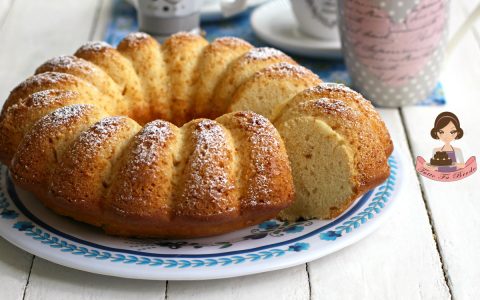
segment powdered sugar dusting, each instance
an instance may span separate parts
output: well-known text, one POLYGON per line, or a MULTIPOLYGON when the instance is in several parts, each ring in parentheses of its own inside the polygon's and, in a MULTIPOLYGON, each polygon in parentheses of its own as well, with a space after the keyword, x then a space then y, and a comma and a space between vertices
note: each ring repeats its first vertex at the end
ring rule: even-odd
POLYGON ((27 105, 33 107, 43 107, 52 103, 63 101, 61 99, 78 97, 79 93, 75 91, 67 90, 46 90, 37 92, 30 95, 27 101, 27 105))
POLYGON ((16 89, 22 89, 31 86, 37 86, 50 85, 59 83, 64 82, 75 81, 76 77, 72 75, 64 73, 52 72, 47 72, 32 76, 27 79, 20 84, 16 89))
POLYGON ((201 37, 201 36, 197 34, 184 31, 180 31, 170 36, 167 40, 177 39, 180 38, 180 39, 185 38, 196 38, 201 37))
POLYGON ((71 70, 73 69, 91 72, 92 70, 92 65, 90 64, 86 61, 80 58, 73 56, 59 56, 54 58, 53 58, 44 63, 39 69, 41 69, 45 67, 49 67, 53 69, 71 70))
POLYGON ((131 42, 133 42, 147 39, 151 38, 149 37, 151 36, 143 32, 135 32, 127 35, 124 39, 125 40, 131 42))
POLYGON ((109 49, 114 48, 111 45, 103 41, 90 41, 83 45, 77 50, 80 51, 93 51, 97 52, 102 51, 106 49, 109 49))
POLYGON ((299 104, 299 108, 304 111, 310 112, 314 112, 316 110, 320 109, 327 113, 344 115, 346 113, 350 114, 354 111, 343 101, 329 98, 322 97, 324 98, 320 98, 306 101, 299 104))
POLYGON ((318 79, 318 76, 307 69, 299 65, 294 65, 290 63, 286 62, 281 62, 270 66, 257 73, 256 77, 257 76, 263 76, 262 73, 279 75, 285 77, 307 77, 314 78, 318 79))
POLYGON ((220 38, 216 38, 211 44, 213 48, 214 47, 218 45, 221 45, 227 47, 252 47, 249 43, 244 40, 234 37, 218 37, 220 38))
POLYGON ((114 200, 114 205, 113 209, 118 213, 123 214, 135 214, 138 209, 142 209, 144 213, 149 213, 153 209, 159 209, 163 211, 169 208, 165 204, 165 197, 171 180, 168 174, 166 162, 169 161, 172 154, 169 150, 169 146, 175 139, 174 125, 162 120, 157 120, 146 124, 144 128, 133 137, 131 146, 127 147, 125 151, 127 161, 120 170, 112 187, 112 193, 114 200), (134 206, 131 205, 134 200, 134 206))
POLYGON ((327 83, 322 83, 318 85, 318 86, 313 89, 315 89, 319 90, 324 89, 336 91, 340 91, 346 93, 350 93, 356 97, 361 97, 363 98, 361 94, 342 84, 329 82, 327 83))
MULTIPOLYGON (((379 138, 383 141, 387 152, 389 156, 392 148, 392 144, 390 136, 387 129, 380 116, 373 106, 370 101, 366 99, 359 93, 343 85, 332 83, 324 83, 316 87, 315 91, 319 92, 325 95, 330 92, 343 93, 345 97, 342 97, 348 106, 349 105, 353 109, 352 111, 356 113, 361 113, 367 118, 371 128, 379 134, 379 138)), ((333 98, 336 95, 332 95, 333 98)))
POLYGON ((139 166, 147 166, 153 164, 158 159, 159 149, 164 148, 169 140, 173 137, 174 133, 170 127, 170 123, 161 120, 157 120, 147 124, 136 137, 135 146, 132 155, 132 167, 135 168, 139 166))
MULTIPOLYGON (((75 104, 73 105, 65 106, 57 109, 51 113, 45 116, 36 123, 33 130, 31 134, 26 135, 25 140, 25 144, 31 144, 35 141, 43 138, 49 135, 53 131, 64 126, 66 126, 75 120, 79 118, 89 111, 91 111, 95 108, 93 105, 81 104, 75 104)), ((30 151, 27 146, 23 151, 30 151)))
POLYGON ((233 115, 237 118, 240 125, 248 134, 248 141, 251 153, 249 156, 251 160, 250 164, 252 169, 248 172, 252 175, 248 178, 246 195, 242 197, 243 206, 254 207, 258 205, 269 205, 274 203, 279 200, 272 189, 275 181, 275 177, 283 175, 288 164, 286 154, 283 158, 279 138, 273 125, 269 122, 267 118, 252 112, 238 112, 233 115))
MULTIPOLYGON (((308 94, 315 95, 320 93, 326 97, 335 98, 339 97, 335 95, 330 96, 331 92, 344 94, 347 98, 343 98, 347 105, 366 114, 370 121, 373 125, 372 126, 376 127, 375 123, 383 122, 376 111, 372 104, 367 100, 359 93, 342 84, 332 83, 322 83, 317 86, 309 89, 303 92, 308 94), (349 98, 352 101, 348 101, 349 98)), ((387 132, 384 126, 381 131, 387 132)))
POLYGON ((246 53, 244 57, 247 60, 265 60, 269 59, 273 57, 287 57, 284 53, 276 49, 268 47, 262 47, 258 48, 255 48, 246 53))
POLYGON ((78 139, 78 142, 82 144, 88 146, 84 148, 85 154, 91 156, 96 153, 101 146, 103 144, 119 129, 121 125, 125 123, 126 117, 118 116, 114 116, 105 118, 96 123, 92 126, 86 131, 81 134, 78 139))
POLYGON ((92 110, 94 107, 93 105, 81 104, 74 104, 57 109, 48 115, 41 119, 40 123, 42 127, 46 130, 50 130, 59 127, 63 126, 82 115, 88 111, 92 110))
POLYGON ((272 158, 278 155, 280 149, 279 141, 274 136, 273 131, 273 127, 267 119, 259 115, 254 115, 251 119, 256 129, 254 134, 250 136, 250 142, 253 147, 253 162, 255 173, 255 177, 251 178, 248 190, 248 198, 252 204, 262 203, 263 204, 270 204, 271 201, 274 201, 271 196, 272 191, 271 189, 272 177, 271 166, 272 158))
POLYGON ((186 211, 190 215, 200 214, 204 216, 222 213, 236 209, 232 204, 233 199, 230 193, 234 188, 233 178, 229 176, 231 170, 232 154, 228 147, 226 134, 221 126, 215 121, 204 119, 197 123, 192 133, 194 148, 185 171, 186 178, 182 195, 183 202, 179 205, 179 209, 186 211))

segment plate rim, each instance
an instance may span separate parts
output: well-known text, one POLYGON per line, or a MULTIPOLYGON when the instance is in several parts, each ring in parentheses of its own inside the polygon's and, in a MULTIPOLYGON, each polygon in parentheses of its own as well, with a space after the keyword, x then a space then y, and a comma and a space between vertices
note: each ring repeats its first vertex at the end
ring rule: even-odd
MULTIPOLYGON (((48 224, 33 214, 23 203, 19 198, 14 185, 10 176, 6 178, 10 198, 12 202, 20 212, 38 226, 39 226, 48 231, 68 240, 87 246, 113 252, 126 253, 134 255, 161 258, 168 258, 172 257, 179 258, 199 258, 218 257, 241 254, 255 252, 289 244, 304 240, 333 227, 343 222, 354 214, 369 200, 373 190, 371 190, 362 195, 360 198, 350 209, 340 216, 332 221, 320 227, 302 235, 283 241, 257 247, 227 252, 206 254, 190 255, 192 254, 177 254, 155 253, 144 252, 126 249, 114 248, 92 242, 73 236, 58 229, 48 224)), ((181 239, 185 241, 190 239, 181 239)))
MULTIPOLYGON (((74 256, 57 255, 57 251, 51 251, 51 247, 34 247, 31 242, 21 242, 25 237, 23 233, 19 240, 13 238, 8 234, 4 234, 7 230, 17 234, 20 232, 9 228, 6 230, 0 225, 0 233, 6 240, 20 248, 32 254, 47 260, 64 266, 89 272, 118 277, 139 279, 162 280, 195 280, 228 278, 266 272, 290 267, 309 262, 337 251, 354 243, 362 239, 377 229, 386 219, 397 201, 390 201, 387 209, 375 214, 374 222, 369 222, 369 226, 362 226, 362 230, 356 230, 356 234, 351 235, 347 238, 343 238, 336 241, 331 246, 321 249, 321 251, 303 251, 301 255, 290 255, 288 259, 278 260, 274 263, 260 264, 260 268, 255 264, 247 264, 237 265, 236 267, 225 272, 188 272, 189 268, 179 272, 179 268, 169 270, 177 270, 177 272, 171 272, 167 274, 163 272, 148 272, 148 269, 140 268, 136 271, 135 268, 106 268, 102 265, 92 264, 85 263, 85 259, 70 259, 74 256)), ((390 199, 398 198, 401 191, 402 183, 402 176, 396 176, 394 184, 395 187, 391 194, 390 199)), ((401 175, 404 165, 402 156, 395 152, 392 156, 401 175)), ((295 241, 303 241, 318 234, 318 232, 303 238, 295 241)), ((230 254, 223 255, 220 253, 213 257, 229 256, 230 254)), ((354 213, 364 206, 360 205, 354 213)), ((329 225, 339 219, 335 219, 334 221, 325 225, 329 225)), ((350 211, 356 206, 352 206, 350 211)), ((8 176, 5 171, 5 176, 8 176)), ((28 216, 23 215, 28 219, 28 216)))

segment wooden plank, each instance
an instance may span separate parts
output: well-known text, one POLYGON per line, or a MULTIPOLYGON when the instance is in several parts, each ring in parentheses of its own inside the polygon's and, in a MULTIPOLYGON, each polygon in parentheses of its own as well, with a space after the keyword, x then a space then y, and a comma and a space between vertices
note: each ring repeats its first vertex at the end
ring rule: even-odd
MULTIPOLYGON (((480 4, 480 0, 461 0, 460 3, 462 8, 464 9, 464 13, 469 14, 473 12, 480 4)), ((473 32, 477 42, 480 46, 480 20, 477 19, 474 24, 473 32)))
POLYGON ((443 274, 440 260, 432 234, 428 218, 416 176, 409 155, 409 149, 397 109, 382 109, 381 114, 387 125, 392 136, 396 150, 407 158, 403 163, 405 173, 403 187, 394 211, 390 217, 380 229, 364 240, 345 249, 322 259, 309 263, 309 270, 312 289, 312 299, 448 299, 450 295, 443 274))
MULTIPOLYGON (((70 54, 83 43, 88 40, 99 3, 94 0, 83 1, 69 0, 34 1, 16 0, 7 15, 3 10, 1 16, 7 16, 4 21, 0 20, 1 27, 0 36, 0 97, 3 102, 11 89, 22 80, 33 73, 35 67, 48 58, 61 54, 70 54)), ((143 288, 145 284, 134 281, 129 283, 107 279, 80 272, 74 272, 41 260, 37 259, 33 268, 35 272, 29 283, 30 298, 39 299, 50 299, 58 291, 70 291, 87 298, 96 294, 101 296, 103 292, 98 290, 101 286, 117 299, 121 297, 114 291, 122 291, 117 285, 139 291, 134 287, 143 288), (85 286, 79 287, 84 294, 70 287, 77 285, 77 282, 93 283, 98 282, 97 288, 90 291, 85 286), (42 274, 41 281, 38 274, 42 274), (40 288, 47 286, 47 290, 40 288), (38 297, 34 295, 44 295, 38 297)), ((0 287, 2 299, 22 299, 32 263, 32 256, 22 251, 0 238, 0 287)), ((163 298, 163 289, 164 283, 156 283, 161 287, 155 287, 157 298, 163 298)), ((7 2, 1 1, 1 9, 7 2)))
MULTIPOLYGON (((476 231, 480 226, 480 191, 478 187, 480 176, 478 172, 472 176, 459 182, 443 183, 421 178, 424 193, 431 214, 440 252, 443 258, 445 272, 450 284, 453 297, 457 299, 475 299, 480 297, 480 246, 480 236, 476 231)), ((408 107, 403 109, 403 113, 414 156, 431 157, 432 148, 442 146, 439 142, 431 138, 429 134, 436 116, 443 111, 451 111, 458 115, 465 133, 461 140, 454 142, 454 146, 461 148, 465 158, 475 155, 480 159, 480 129, 478 125, 478 121, 480 114, 480 91, 478 87, 478 80, 480 76, 480 49, 479 40, 470 32, 453 53, 441 77, 444 86, 447 102, 445 107, 430 108, 420 107, 408 107)), ((466 12, 460 1, 451 1, 451 17, 452 33, 465 20, 466 12)), ((466 0, 462 2, 471 10, 479 1, 466 0)))
POLYGON ((25 287, 26 286, 33 257, 29 254, 10 244, 2 238, 0 238, 0 294, 2 299, 22 299, 25 287))
MULTIPOLYGON (((29 274, 32 263, 33 256, 23 251, 12 245, 2 238, 0 238, 0 288, 2 299, 22 299, 24 294, 25 287, 28 281, 29 274)), ((9 0, 0 1, 0 42, 5 34, 5 23, 13 18, 11 13, 13 1, 9 0)), ((0 57, 5 56, 9 51, 4 46, 0 50, 0 57)), ((7 72, 7 70, 0 66, 0 74, 7 72)))
POLYGON ((230 279, 214 280, 206 282, 200 281, 185 282, 177 281, 169 281, 167 292, 167 296, 169 300, 185 299, 193 299, 200 300, 204 299, 213 300, 217 299, 222 300, 227 299, 244 300, 256 299, 271 300, 289 300, 294 299, 296 300, 309 299, 309 284, 305 264, 299 266, 283 270, 230 279))
POLYGON ((48 59, 55 56, 65 54, 71 54, 83 43, 88 40, 98 7, 101 2, 94 0, 77 1, 73 0, 60 0, 40 1, 16 0, 3 27, 0 37, 0 45, 2 45, 0 52, 0 101, 4 101, 8 95, 9 91, 15 87, 18 83, 34 72, 35 68, 48 59))
POLYGON ((38 299, 63 299, 74 300, 113 299, 117 300, 128 299, 148 299, 165 299, 165 282, 161 281, 150 281, 132 280, 99 275, 75 270, 51 263, 37 257, 33 266, 31 274, 30 282, 25 294, 25 299, 37 300, 38 299))
POLYGON ((13 0, 2 0, 4 1, 0 1, 0 29, 1 29, 8 14, 8 13, 10 10, 13 3, 13 0))
POLYGON ((113 7, 113 0, 102 0, 100 8, 98 12, 98 17, 95 25, 93 29, 92 28, 91 40, 104 40, 106 30, 112 13, 113 7))

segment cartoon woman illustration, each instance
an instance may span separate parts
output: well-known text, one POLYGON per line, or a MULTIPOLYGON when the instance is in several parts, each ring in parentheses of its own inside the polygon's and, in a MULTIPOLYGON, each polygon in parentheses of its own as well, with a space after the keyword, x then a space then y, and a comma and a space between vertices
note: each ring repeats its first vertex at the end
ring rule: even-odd
POLYGON ((444 143, 443 147, 434 148, 431 163, 428 167, 429 169, 441 172, 452 172, 462 168, 465 166, 462 152, 460 148, 453 147, 451 144, 454 140, 462 139, 464 133, 462 128, 460 126, 460 122, 457 116, 450 112, 442 112, 436 117, 433 129, 431 129, 431 135, 433 139, 438 139, 444 143), (442 163, 443 160, 447 163, 442 163))
POLYGON ((468 177, 475 173, 477 169, 477 165, 475 156, 471 156, 465 163, 462 151, 458 148, 451 146, 452 142, 463 137, 464 132, 460 125, 460 121, 456 115, 450 112, 441 112, 436 118, 430 133, 432 138, 443 142, 443 146, 438 148, 433 148, 433 155, 428 163, 422 156, 417 156, 415 167, 416 171, 421 175, 432 180, 446 182, 457 181, 468 177))

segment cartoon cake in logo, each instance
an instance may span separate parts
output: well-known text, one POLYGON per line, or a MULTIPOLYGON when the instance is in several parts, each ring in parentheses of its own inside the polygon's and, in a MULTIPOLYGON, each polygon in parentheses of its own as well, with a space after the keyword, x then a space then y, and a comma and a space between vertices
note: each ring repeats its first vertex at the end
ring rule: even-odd
POLYGON ((417 157, 416 170, 422 175, 433 180, 442 181, 454 181, 462 179, 469 176, 475 172, 477 168, 475 157, 471 157, 465 163, 461 149, 451 145, 454 141, 463 138, 464 132, 460 125, 460 121, 454 113, 448 112, 442 112, 437 117, 431 130, 430 135, 434 139, 440 140, 443 144, 441 147, 433 149, 432 157, 429 164, 421 157, 417 157))
POLYGON ((451 159, 446 151, 437 151, 434 155, 434 157, 430 159, 430 165, 435 166, 448 166, 452 165, 452 159, 451 159))

